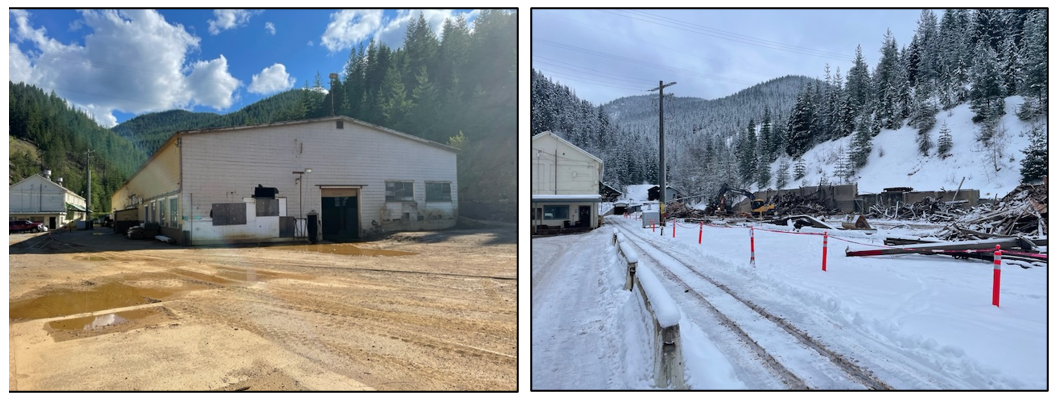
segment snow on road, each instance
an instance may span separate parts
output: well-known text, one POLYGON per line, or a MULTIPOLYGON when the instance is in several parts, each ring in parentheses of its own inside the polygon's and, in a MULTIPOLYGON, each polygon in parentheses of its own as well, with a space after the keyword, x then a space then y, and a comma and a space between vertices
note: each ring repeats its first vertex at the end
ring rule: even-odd
MULTIPOLYGON (((846 247, 864 248, 888 235, 916 236, 907 229, 883 230, 872 236, 846 231, 830 232, 827 271, 821 271, 821 236, 784 232, 792 228, 764 225, 755 229, 756 265, 750 265, 748 227, 703 227, 703 245, 697 245, 699 226, 679 222, 675 239, 667 227, 663 237, 629 218, 609 217, 606 224, 620 228, 644 257, 638 270, 649 269, 660 278, 679 304, 687 383, 691 389, 782 389, 796 386, 780 373, 783 366, 808 387, 818 389, 858 389, 867 387, 828 362, 833 359, 794 342, 785 331, 746 308, 706 280, 705 276, 816 341, 819 346, 895 389, 1047 389, 1047 268, 1004 267, 1000 308, 991 305, 992 262, 935 256, 906 255, 873 257, 845 257, 846 247), (744 340, 738 338, 702 300, 715 305, 778 363, 770 364, 744 340)), ((652 360, 642 315, 629 292, 622 290, 623 272, 611 241, 611 228, 605 226, 588 234, 532 239, 532 389, 650 389, 652 360)))

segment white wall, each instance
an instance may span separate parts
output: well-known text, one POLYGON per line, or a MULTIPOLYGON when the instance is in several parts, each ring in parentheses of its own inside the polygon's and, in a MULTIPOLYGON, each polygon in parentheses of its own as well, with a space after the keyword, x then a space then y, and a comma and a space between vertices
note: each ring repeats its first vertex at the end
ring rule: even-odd
POLYGON ((599 194, 601 163, 589 156, 583 151, 555 138, 551 135, 542 135, 532 139, 532 148, 530 156, 532 167, 532 194, 576 195, 583 194, 599 194))
MULTIPOLYGON (((291 217, 302 212, 299 193, 303 191, 303 213, 322 212, 320 185, 362 185, 358 200, 360 211, 360 229, 369 229, 375 220, 384 225, 386 230, 410 229, 427 224, 386 222, 381 213, 385 203, 385 180, 412 180, 414 184, 414 202, 416 210, 436 209, 444 211, 452 218, 457 214, 457 181, 456 154, 452 151, 343 119, 343 129, 337 129, 335 120, 328 119, 314 122, 224 130, 184 134, 182 138, 183 164, 183 181, 182 204, 187 206, 182 215, 207 220, 212 203, 238 202, 245 197, 251 197, 257 184, 278 189, 279 195, 287 198, 287 209, 291 217), (451 182, 452 199, 450 203, 425 202, 425 181, 451 182), (298 185, 294 171, 301 171, 310 167, 314 172, 304 175, 303 187, 298 185)), ((453 226, 456 220, 448 219, 445 227, 453 226)))
POLYGON ((279 216, 256 216, 255 199, 249 198, 242 201, 246 203, 246 225, 231 225, 213 226, 211 218, 206 217, 193 221, 183 227, 192 232, 192 240, 195 245, 222 244, 237 242, 250 242, 254 241, 265 242, 287 240, 279 238, 279 216))

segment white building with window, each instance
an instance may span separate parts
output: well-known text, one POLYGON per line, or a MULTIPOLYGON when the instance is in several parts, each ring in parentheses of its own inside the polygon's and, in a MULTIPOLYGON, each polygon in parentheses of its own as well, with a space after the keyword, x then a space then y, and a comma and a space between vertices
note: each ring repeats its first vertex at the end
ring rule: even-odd
POLYGON ((599 224, 600 182, 603 172, 603 161, 549 131, 532 136, 531 162, 532 166, 532 191, 531 214, 533 233, 555 229, 590 229, 597 228, 599 224))
POLYGON ((138 216, 139 221, 159 223, 162 234, 185 244, 289 241, 296 237, 341 241, 358 239, 374 232, 441 229, 455 226, 458 216, 456 155, 458 149, 346 117, 341 116, 252 126, 185 131, 174 133, 112 197, 112 207, 127 216, 138 216))
POLYGON ((85 219, 86 214, 85 210, 86 204, 85 198, 66 188, 61 185, 62 179, 58 179, 59 183, 51 181, 50 171, 45 171, 44 175, 34 174, 10 186, 9 190, 9 220, 30 220, 36 222, 43 222, 48 228, 53 230, 72 222, 85 219))

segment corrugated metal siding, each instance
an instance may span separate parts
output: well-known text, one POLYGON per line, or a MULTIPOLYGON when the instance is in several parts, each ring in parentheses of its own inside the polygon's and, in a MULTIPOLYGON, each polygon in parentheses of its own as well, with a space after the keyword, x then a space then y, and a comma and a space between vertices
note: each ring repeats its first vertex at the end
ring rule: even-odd
MULTIPOLYGON (((183 137, 184 205, 190 205, 192 193, 194 218, 208 217, 210 205, 214 203, 237 202, 244 197, 250 197, 257 185, 277 188, 280 196, 288 197, 288 215, 297 216, 301 211, 298 185, 292 172, 310 168, 314 172, 304 175, 303 194, 303 213, 321 212, 321 193, 318 185, 365 185, 360 194, 361 228, 369 228, 372 220, 382 221, 380 213, 385 203, 385 180, 414 180, 414 201, 425 207, 425 181, 448 181, 452 183, 452 209, 457 210, 457 184, 456 153, 413 141, 346 121, 343 129, 336 129, 335 121, 321 121, 312 123, 238 130, 188 134, 183 137)), ((437 203, 429 202, 429 208, 435 208, 437 203)))

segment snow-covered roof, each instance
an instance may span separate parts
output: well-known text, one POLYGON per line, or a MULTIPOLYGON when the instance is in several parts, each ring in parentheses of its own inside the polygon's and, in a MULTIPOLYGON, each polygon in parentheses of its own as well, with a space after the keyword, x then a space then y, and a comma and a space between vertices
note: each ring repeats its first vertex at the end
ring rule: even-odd
POLYGON ((602 197, 598 194, 594 194, 552 195, 538 195, 532 195, 532 202, 600 202, 602 197))

